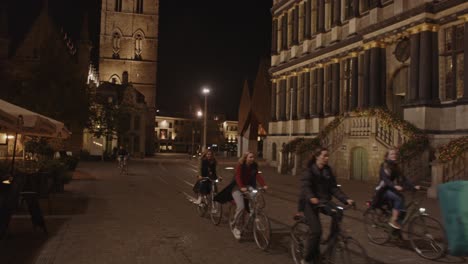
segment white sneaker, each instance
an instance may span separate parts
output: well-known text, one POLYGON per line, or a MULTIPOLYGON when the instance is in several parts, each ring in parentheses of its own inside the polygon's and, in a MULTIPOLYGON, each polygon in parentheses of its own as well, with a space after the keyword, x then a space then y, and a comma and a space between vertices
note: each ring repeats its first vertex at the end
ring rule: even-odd
POLYGON ((241 238, 241 232, 238 228, 234 228, 232 232, 233 232, 234 237, 238 240, 242 239, 241 238))

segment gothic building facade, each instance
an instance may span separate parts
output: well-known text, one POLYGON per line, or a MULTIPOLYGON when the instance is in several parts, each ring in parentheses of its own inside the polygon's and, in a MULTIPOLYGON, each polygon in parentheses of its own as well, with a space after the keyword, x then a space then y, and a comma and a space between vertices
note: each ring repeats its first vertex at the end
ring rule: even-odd
POLYGON ((89 67, 91 43, 88 31, 88 17, 86 13, 74 12, 69 14, 77 28, 71 29, 59 15, 59 8, 56 2, 51 3, 47 0, 18 3, 9 2, 0 6, 0 74, 3 84, 0 94, 1 97, 14 103, 52 117, 65 123, 72 132, 72 136, 65 143, 65 148, 78 154, 82 146, 81 140, 83 124, 74 121, 78 120, 76 111, 85 112, 79 104, 84 101, 80 96, 85 93, 80 89, 85 89, 87 75, 89 67), (64 103, 71 98, 73 98, 75 105, 64 103), (65 83, 74 83, 65 88, 65 83), (71 111, 75 116, 69 115, 71 111))
MULTIPOLYGON (((272 79, 271 94, 271 119, 265 157, 274 165, 279 165, 282 146, 296 137, 314 138, 338 116, 345 116, 355 110, 381 107, 386 108, 402 119, 409 122, 426 133, 433 147, 468 133, 468 103, 468 73, 463 61, 467 59, 468 39, 468 2, 461 0, 430 1, 425 0, 273 0, 272 46, 270 75, 272 79)), ((341 177, 363 179, 377 177, 378 164, 382 159, 384 151, 390 147, 377 138, 368 138, 366 133, 353 134, 354 124, 365 127, 365 119, 345 126, 339 146, 333 150, 336 159, 332 160, 341 177), (361 169, 364 162, 366 166, 360 176, 355 176, 357 167, 361 169)), ((369 124, 369 131, 378 131, 369 124)))
POLYGON ((101 15, 100 38, 99 65, 99 78, 101 82, 122 83, 131 83, 133 87, 143 94, 148 108, 146 134, 146 154, 150 155, 154 153, 154 126, 156 91, 157 54, 158 36, 159 0, 102 0, 101 15))

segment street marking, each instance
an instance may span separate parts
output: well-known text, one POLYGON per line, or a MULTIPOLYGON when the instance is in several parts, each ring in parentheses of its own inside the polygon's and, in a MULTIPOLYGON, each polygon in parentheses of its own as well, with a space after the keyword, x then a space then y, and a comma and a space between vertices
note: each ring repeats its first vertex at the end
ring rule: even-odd
POLYGON ((192 187, 195 185, 187 181, 183 180, 185 183, 192 187))
POLYGON ((185 192, 182 192, 190 202, 194 203, 197 199, 194 197, 190 195, 185 192))
POLYGON ((169 184, 162 176, 158 175, 157 174, 157 178, 166 184, 169 185, 169 184))
POLYGON ((157 165, 164 171, 168 171, 168 170, 165 166, 160 163, 157 165))

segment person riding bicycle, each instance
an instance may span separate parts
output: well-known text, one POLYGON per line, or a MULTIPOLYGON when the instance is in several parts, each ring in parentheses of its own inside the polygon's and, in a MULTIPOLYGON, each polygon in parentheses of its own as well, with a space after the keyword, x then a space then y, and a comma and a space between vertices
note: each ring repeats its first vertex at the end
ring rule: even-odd
POLYGON ((307 241, 302 263, 311 263, 318 264, 320 253, 320 241, 322 233, 322 228, 319 216, 319 212, 323 213, 332 217, 332 223, 331 228, 333 229, 342 216, 334 203, 331 202, 333 196, 345 204, 352 204, 355 202, 349 198, 342 191, 338 186, 336 180, 328 163, 329 156, 327 148, 319 147, 314 152, 310 164, 311 164, 301 180, 302 184, 300 199, 305 199, 305 203, 304 212, 307 224, 309 225, 310 232, 307 241))
POLYGON ((124 165, 125 164, 129 154, 126 149, 122 146, 120 146, 119 150, 117 152, 117 158, 119 163, 119 165, 122 161, 124 165))
POLYGON ((216 172, 217 162, 215 158, 214 154, 212 150, 208 150, 202 155, 201 159, 199 175, 197 177, 198 179, 193 189, 198 196, 197 201, 194 203, 200 204, 202 196, 202 194, 207 194, 211 193, 211 183, 207 181, 202 182, 200 181, 203 177, 207 177, 213 180, 222 179, 222 177, 218 177, 216 172))
MULTIPOLYGON (((234 221, 237 222, 238 218, 241 214, 245 207, 243 192, 244 194, 248 191, 247 187, 257 188, 257 180, 263 188, 266 189, 268 188, 263 178, 259 172, 258 165, 255 161, 255 157, 254 152, 248 151, 240 158, 237 165, 235 169, 235 175, 231 183, 227 186, 215 196, 214 200, 222 204, 234 200, 236 207, 236 212, 234 217, 234 221)), ((234 228, 233 234, 237 239, 241 239, 241 234, 240 229, 234 228)))
POLYGON ((388 224, 395 229, 401 229, 401 225, 397 222, 401 211, 405 209, 404 206, 405 205, 404 196, 400 193, 405 189, 414 189, 419 190, 420 186, 412 184, 401 172, 398 165, 398 149, 389 149, 384 156, 384 161, 380 167, 379 177, 380 179, 379 183, 375 189, 376 193, 372 203, 373 207, 378 207, 384 202, 389 202, 392 206, 392 216, 388 224))

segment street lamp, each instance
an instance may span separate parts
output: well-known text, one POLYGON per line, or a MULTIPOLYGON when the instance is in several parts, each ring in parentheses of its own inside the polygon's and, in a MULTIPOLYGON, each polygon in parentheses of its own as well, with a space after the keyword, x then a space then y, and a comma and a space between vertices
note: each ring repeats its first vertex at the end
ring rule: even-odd
POLYGON ((206 144, 207 126, 207 97, 210 92, 210 89, 208 88, 204 88, 203 87, 202 92, 204 95, 204 123, 203 136, 202 151, 204 152, 206 149, 206 144))

